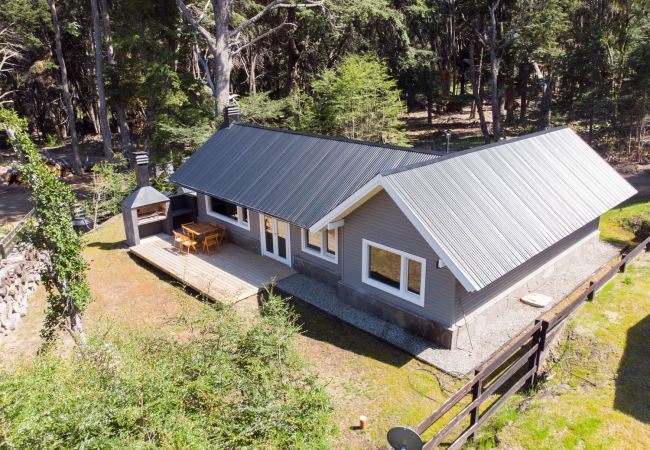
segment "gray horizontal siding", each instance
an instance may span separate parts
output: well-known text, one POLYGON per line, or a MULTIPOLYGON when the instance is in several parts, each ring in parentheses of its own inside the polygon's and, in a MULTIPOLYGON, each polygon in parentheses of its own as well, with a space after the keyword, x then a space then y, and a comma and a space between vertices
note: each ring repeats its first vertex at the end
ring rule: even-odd
POLYGON ((456 290, 456 321, 463 317, 463 309, 465 314, 469 314, 487 303, 491 300, 497 300, 496 296, 518 283, 527 276, 567 250, 583 239, 590 235, 598 229, 599 219, 595 219, 587 224, 506 274, 479 291, 469 293, 458 283, 456 290))
POLYGON ((345 284, 361 291, 369 293, 390 304, 418 315, 438 322, 449 327, 454 321, 454 297, 455 279, 447 268, 440 269, 436 267, 438 257, 389 196, 383 190, 345 218, 344 232, 342 236, 342 254, 338 257, 343 261, 342 280, 345 284), (362 282, 362 239, 367 239, 426 259, 425 300, 423 307, 419 306, 366 284, 362 282))
POLYGON ((252 251, 261 252, 260 242, 259 213, 249 210, 249 215, 250 231, 214 217, 207 213, 206 204, 206 196, 202 194, 197 194, 198 212, 197 220, 201 222, 214 223, 222 224, 226 227, 228 240, 233 242, 252 251))

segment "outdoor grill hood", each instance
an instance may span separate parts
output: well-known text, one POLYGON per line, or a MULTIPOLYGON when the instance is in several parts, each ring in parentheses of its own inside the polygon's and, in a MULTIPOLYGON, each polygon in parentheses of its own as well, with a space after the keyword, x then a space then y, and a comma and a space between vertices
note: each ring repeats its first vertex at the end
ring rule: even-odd
POLYGON ((133 157, 136 173, 137 189, 123 201, 122 206, 128 208, 138 208, 146 206, 169 202, 169 198, 161 193, 150 185, 149 180, 149 159, 146 152, 133 152, 133 157))

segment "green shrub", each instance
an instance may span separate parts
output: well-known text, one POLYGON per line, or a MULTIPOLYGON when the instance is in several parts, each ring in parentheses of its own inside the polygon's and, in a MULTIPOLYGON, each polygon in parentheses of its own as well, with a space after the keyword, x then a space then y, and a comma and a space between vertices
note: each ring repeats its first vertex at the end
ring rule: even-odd
POLYGON ((230 309, 217 312, 209 308, 196 319, 185 323, 190 331, 175 339, 163 335, 114 333, 115 337, 93 338, 85 349, 68 358, 44 355, 37 357, 33 364, 14 373, 0 374, 0 448, 248 448, 271 449, 289 448, 316 449, 328 447, 330 403, 321 383, 306 367, 293 346, 298 329, 286 303, 273 295, 263 306, 261 317, 245 322, 230 309))
POLYGON ((92 168, 93 180, 91 185, 92 199, 88 208, 92 214, 94 219, 97 224, 121 211, 121 205, 124 200, 134 189, 136 184, 134 171, 128 169, 128 162, 124 156, 116 153, 113 163, 102 160, 92 168))
POLYGON ((454 95, 450 97, 446 107, 447 112, 452 113, 458 113, 462 112, 464 108, 470 105, 472 101, 472 96, 468 94, 463 94, 461 95, 454 95))
POLYGON ((639 214, 641 215, 636 215, 630 218, 624 218, 621 223, 624 228, 634 233, 635 237, 635 241, 640 242, 644 240, 650 233, 650 214, 639 214))

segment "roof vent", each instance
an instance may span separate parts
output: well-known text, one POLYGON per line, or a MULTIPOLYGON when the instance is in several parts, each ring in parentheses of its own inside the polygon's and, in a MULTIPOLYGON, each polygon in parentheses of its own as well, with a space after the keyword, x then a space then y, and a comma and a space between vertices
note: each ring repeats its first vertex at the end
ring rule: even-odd
POLYGON ((232 125, 240 122, 240 108, 238 104, 233 104, 226 107, 224 111, 224 126, 229 127, 232 125))
POLYGON ((134 152, 132 153, 135 166, 137 186, 139 188, 151 185, 150 184, 149 179, 149 158, 147 153, 141 151, 139 152, 134 152))

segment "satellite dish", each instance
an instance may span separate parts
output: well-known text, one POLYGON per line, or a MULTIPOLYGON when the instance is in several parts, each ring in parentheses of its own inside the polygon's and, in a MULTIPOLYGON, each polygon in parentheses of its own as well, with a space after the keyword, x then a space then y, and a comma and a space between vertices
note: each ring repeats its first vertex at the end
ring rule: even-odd
POLYGON ((413 428, 409 427, 398 426, 389 430, 387 434, 387 439, 392 448, 396 450, 421 450, 424 444, 420 436, 413 428))

